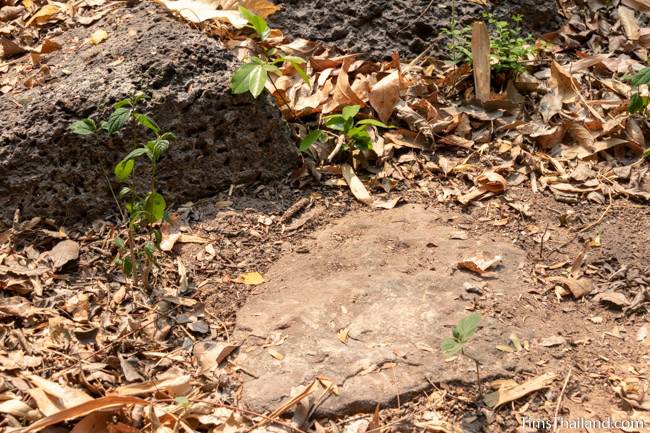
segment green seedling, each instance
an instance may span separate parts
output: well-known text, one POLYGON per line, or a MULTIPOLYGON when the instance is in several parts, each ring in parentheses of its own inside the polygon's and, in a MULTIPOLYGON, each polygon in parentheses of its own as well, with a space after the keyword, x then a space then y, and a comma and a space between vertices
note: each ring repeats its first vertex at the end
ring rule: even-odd
MULTIPOLYGON (((496 73, 520 73, 526 70, 523 61, 530 55, 536 53, 532 37, 524 34, 520 25, 522 21, 521 15, 514 15, 511 19, 513 23, 496 19, 493 15, 485 13, 484 18, 487 22, 490 32, 491 69, 496 73)), ((456 19, 452 18, 450 27, 442 31, 449 39, 447 49, 450 60, 454 63, 472 63, 471 40, 471 27, 459 28, 456 19)))
POLYGON ((473 313, 462 319, 452 330, 452 337, 444 339, 441 343, 441 350, 445 356, 452 356, 459 353, 471 360, 475 362, 478 391, 481 397, 483 393, 480 377, 480 364, 477 359, 467 354, 464 349, 476 332, 481 318, 480 313, 473 313))
POLYGON ((265 20, 244 7, 240 5, 239 10, 241 16, 248 21, 248 27, 254 29, 260 42, 257 47, 257 52, 247 58, 242 66, 233 75, 230 85, 231 89, 234 94, 250 93, 256 99, 265 89, 267 81, 271 82, 268 74, 282 75, 279 65, 290 64, 308 85, 309 79, 302 65, 306 63, 305 59, 295 56, 281 55, 276 48, 269 46, 265 43, 271 30, 265 20))
MULTIPOLYGON (((624 78, 631 83, 633 90, 628 107, 628 111, 631 113, 647 114, 648 105, 650 104, 650 97, 641 95, 638 88, 642 85, 646 85, 650 84, 650 67, 645 67, 633 75, 624 78)), ((643 155, 644 158, 650 159, 650 149, 646 149, 643 155)))
POLYGON ((128 214, 128 236, 126 241, 118 236, 114 241, 119 253, 115 263, 121 266, 125 274, 132 276, 134 285, 138 284, 138 276, 142 274, 142 282, 145 288, 149 289, 149 277, 152 267, 157 265, 155 254, 159 247, 162 235, 157 226, 160 221, 166 218, 166 202, 157 185, 158 165, 163 155, 168 151, 171 141, 175 140, 175 135, 170 132, 163 132, 153 119, 147 115, 137 111, 139 103, 146 98, 142 92, 122 100, 113 105, 113 111, 106 120, 100 122, 99 128, 92 118, 77 121, 71 124, 69 128, 73 133, 83 136, 95 136, 98 141, 102 136, 107 138, 119 132, 132 123, 141 126, 154 137, 133 150, 116 164, 113 171, 117 181, 126 184, 119 192, 119 198, 124 201, 124 207, 128 214), (144 180, 136 174, 137 160, 145 160, 149 166, 149 178, 144 180), (148 190, 139 193, 136 184, 148 184, 148 190))
MULTIPOLYGON (((350 105, 343 108, 341 114, 337 114, 324 117, 324 126, 330 130, 335 132, 337 136, 337 143, 335 148, 328 158, 330 161, 341 151, 349 151, 352 149, 367 150, 372 148, 372 139, 368 131, 368 126, 374 126, 382 128, 390 128, 392 127, 374 119, 364 119, 359 121, 355 121, 356 116, 360 110, 360 106, 356 105, 350 105)), ((322 130, 318 129, 308 133, 306 137, 302 140, 299 146, 301 151, 307 151, 316 141, 321 140, 327 137, 327 133, 322 130)))

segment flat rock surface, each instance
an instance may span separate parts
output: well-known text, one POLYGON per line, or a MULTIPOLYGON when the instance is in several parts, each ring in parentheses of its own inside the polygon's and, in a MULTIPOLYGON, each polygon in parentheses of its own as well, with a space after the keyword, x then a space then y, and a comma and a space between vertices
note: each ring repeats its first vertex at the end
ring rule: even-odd
MULTIPOLYGON (((347 215, 319 233, 297 252, 281 258, 265 276, 267 281, 239 312, 235 338, 244 343, 235 362, 251 375, 244 384, 244 402, 254 410, 273 410, 290 395, 292 387, 307 384, 316 376, 327 377, 339 386, 340 395, 325 400, 317 412, 324 415, 373 410, 377 403, 390 404, 399 396, 403 399, 430 387, 430 382, 460 381, 474 383, 473 363, 463 358, 446 362, 439 349, 441 339, 450 336, 453 325, 466 315, 480 296, 467 292, 468 285, 481 287, 482 297, 516 297, 522 292, 520 274, 526 255, 507 240, 488 236, 473 237, 454 229, 445 216, 419 206, 409 205, 392 210, 371 213, 360 211, 347 215), (483 253, 485 257, 502 256, 502 263, 495 269, 493 278, 482 278, 457 268, 458 261, 483 253), (347 345, 336 336, 342 329, 348 332, 347 345)), ((506 344, 512 331, 524 338, 526 332, 503 324, 490 317, 484 317, 479 331, 469 350, 484 363, 482 375, 505 375, 514 370, 516 362, 496 349, 497 344, 506 344)))

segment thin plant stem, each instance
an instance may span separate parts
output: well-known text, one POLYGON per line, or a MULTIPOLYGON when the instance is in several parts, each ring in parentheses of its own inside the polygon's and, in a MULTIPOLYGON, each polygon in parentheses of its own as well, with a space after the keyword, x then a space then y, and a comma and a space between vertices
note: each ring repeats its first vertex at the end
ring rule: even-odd
POLYGON ((476 373, 477 384, 478 390, 478 395, 479 399, 483 397, 482 382, 481 384, 480 373, 480 363, 477 359, 472 356, 467 354, 462 348, 461 350, 461 354, 471 360, 475 363, 476 373))

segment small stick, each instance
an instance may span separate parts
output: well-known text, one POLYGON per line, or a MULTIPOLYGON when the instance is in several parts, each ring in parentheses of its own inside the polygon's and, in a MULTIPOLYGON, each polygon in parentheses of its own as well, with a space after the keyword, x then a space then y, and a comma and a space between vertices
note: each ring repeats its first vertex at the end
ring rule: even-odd
POLYGON ((541 238, 540 245, 540 249, 539 256, 541 260, 543 257, 543 253, 544 247, 545 237, 548 231, 548 222, 547 224, 541 238))
POLYGON ((557 402, 554 414, 554 418, 553 431, 557 431, 557 418, 560 408, 562 399, 572 372, 572 367, 571 367, 568 372, 562 388, 557 402))
POLYGON ((330 154, 327 159, 328 162, 331 162, 337 154, 338 154, 342 147, 345 142, 345 135, 341 134, 337 140, 337 142, 336 146, 332 152, 330 154))

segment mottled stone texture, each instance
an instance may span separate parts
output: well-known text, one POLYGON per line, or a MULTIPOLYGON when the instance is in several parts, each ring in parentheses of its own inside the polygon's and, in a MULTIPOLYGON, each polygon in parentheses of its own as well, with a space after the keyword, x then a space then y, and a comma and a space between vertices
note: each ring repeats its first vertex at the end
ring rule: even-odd
POLYGON ((108 184, 117 190, 112 174, 112 166, 143 138, 139 129, 130 130, 108 142, 94 142, 90 139, 73 135, 67 129, 72 121, 89 116, 101 119, 109 113, 114 102, 141 90, 151 95, 145 109, 164 129, 174 132, 178 137, 160 168, 160 187, 172 205, 209 196, 235 184, 282 177, 297 163, 298 155, 285 122, 271 98, 264 94, 257 101, 248 95, 232 96, 227 85, 237 64, 237 59, 217 41, 181 22, 155 3, 144 2, 133 8, 122 6, 92 26, 67 31, 59 39, 65 48, 44 58, 51 75, 44 84, 23 92, 0 97, 1 126, 0 131, 0 218, 8 221, 16 208, 20 208, 24 217, 34 216, 51 217, 65 223, 105 216, 116 210, 108 184), (98 28, 105 29, 110 37, 96 47, 84 41, 98 28))

